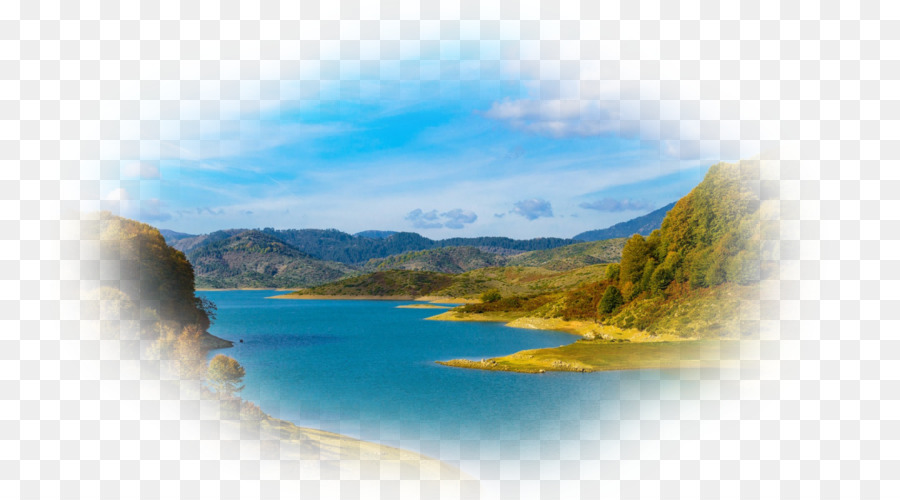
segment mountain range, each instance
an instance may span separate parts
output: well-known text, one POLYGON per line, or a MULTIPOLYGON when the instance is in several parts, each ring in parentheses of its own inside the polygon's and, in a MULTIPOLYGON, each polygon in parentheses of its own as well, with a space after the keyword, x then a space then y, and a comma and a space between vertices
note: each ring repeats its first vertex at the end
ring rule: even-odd
POLYGON ((631 228, 639 234, 647 234, 659 226, 670 205, 644 216, 601 230, 583 233, 573 238, 538 238, 523 240, 500 237, 453 238, 434 240, 415 233, 373 230, 350 234, 334 229, 227 229, 199 235, 188 234, 164 229, 160 230, 167 243, 184 253, 195 269, 196 283, 199 288, 289 288, 314 286, 362 273, 392 270, 425 271, 456 274, 482 268, 514 266, 542 267, 556 271, 566 271, 588 265, 617 262, 625 241, 621 236, 602 236, 612 234, 632 235, 631 228))
POLYGON ((635 234, 639 234, 643 236, 647 236, 654 230, 660 228, 663 220, 668 212, 677 204, 673 202, 648 214, 626 221, 619 223, 604 229, 594 230, 581 233, 572 238, 581 241, 594 241, 615 238, 625 238, 635 234))

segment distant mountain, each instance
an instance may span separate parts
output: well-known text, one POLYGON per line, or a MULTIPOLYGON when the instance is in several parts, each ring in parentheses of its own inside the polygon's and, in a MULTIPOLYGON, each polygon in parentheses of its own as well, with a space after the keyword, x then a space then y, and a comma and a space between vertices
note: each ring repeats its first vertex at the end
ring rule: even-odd
POLYGON ((244 229, 229 229, 206 234, 185 237, 174 241, 171 245, 175 248, 187 254, 194 249, 205 245, 209 245, 248 230, 244 229))
MULTIPOLYGON (((433 240, 412 232, 399 232, 380 238, 353 235, 334 229, 301 229, 278 230, 271 228, 266 228, 256 231, 270 236, 316 259, 338 262, 352 266, 364 266, 370 259, 380 259, 409 252, 428 250, 439 248, 468 246, 476 247, 485 252, 503 255, 507 255, 536 250, 543 250, 577 243, 577 240, 556 238, 539 238, 528 240, 516 240, 502 237, 455 238, 440 240, 433 240)), ((175 248, 189 254, 196 249, 219 242, 248 230, 244 229, 230 229, 205 235, 191 236, 179 239, 172 244, 175 248)))
POLYGON ((371 230, 366 230, 354 234, 354 236, 373 239, 383 239, 398 233, 395 231, 371 230))
POLYGON ((176 241, 187 238, 195 237, 196 235, 178 232, 170 230, 164 229, 160 229, 158 230, 165 240, 168 245, 172 245, 176 241))
POLYGON ((514 265, 538 267, 544 266, 556 270, 567 270, 575 267, 613 261, 621 246, 616 243, 577 247, 569 251, 551 252, 578 243, 574 239, 542 238, 519 240, 502 237, 453 238, 442 240, 432 240, 416 233, 406 232, 370 231, 361 233, 379 237, 354 235, 334 229, 277 230, 273 228, 255 229, 229 229, 202 235, 191 235, 169 231, 173 247, 184 252, 195 269, 197 287, 218 288, 310 287, 362 272, 397 270, 428 271, 457 274, 480 268, 514 265))
POLYGON ((665 217, 667 212, 675 206, 674 202, 663 207, 648 214, 623 222, 614 225, 605 229, 594 230, 581 233, 573 237, 574 240, 585 241, 591 241, 606 240, 616 238, 626 238, 634 234, 640 234, 647 237, 652 231, 661 227, 662 222, 665 217))
POLYGON ((272 236, 257 230, 249 230, 219 239, 228 232, 213 233, 215 241, 195 248, 187 256, 194 267, 197 286, 201 288, 290 288, 312 286, 339 279, 354 271, 343 264, 316 259, 272 236))

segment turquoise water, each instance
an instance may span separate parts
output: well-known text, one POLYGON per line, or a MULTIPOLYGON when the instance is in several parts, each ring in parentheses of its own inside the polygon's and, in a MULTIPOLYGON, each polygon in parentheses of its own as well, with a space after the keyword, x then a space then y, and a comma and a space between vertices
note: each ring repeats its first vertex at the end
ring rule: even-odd
POLYGON ((239 361, 246 369, 244 398, 258 403, 267 413, 303 425, 414 450, 449 461, 472 459, 521 459, 560 458, 558 447, 544 445, 547 441, 597 439, 602 422, 613 417, 611 403, 618 401, 622 378, 618 373, 550 373, 538 375, 458 369, 439 365, 433 361, 460 358, 480 359, 508 354, 525 349, 557 346, 573 342, 575 337, 565 333, 508 328, 498 323, 444 322, 423 320, 442 311, 433 309, 397 309, 398 301, 271 300, 272 291, 225 291, 200 293, 218 304, 218 318, 210 332, 235 342, 235 347, 221 351, 239 361))

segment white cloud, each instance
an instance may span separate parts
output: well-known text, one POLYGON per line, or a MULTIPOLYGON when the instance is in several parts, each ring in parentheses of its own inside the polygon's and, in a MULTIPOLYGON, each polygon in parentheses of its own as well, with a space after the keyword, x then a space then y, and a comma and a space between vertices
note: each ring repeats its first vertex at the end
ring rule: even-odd
POLYGON ((600 102, 554 99, 552 100, 506 100, 495 103, 483 114, 490 118, 509 122, 515 127, 529 131, 558 137, 575 135, 582 136, 591 136, 620 131, 621 124, 616 111, 613 107, 600 102))

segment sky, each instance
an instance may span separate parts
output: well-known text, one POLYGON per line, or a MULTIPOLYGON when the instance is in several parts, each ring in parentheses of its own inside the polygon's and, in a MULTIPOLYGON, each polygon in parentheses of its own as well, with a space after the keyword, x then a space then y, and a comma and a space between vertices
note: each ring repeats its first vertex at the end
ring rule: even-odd
POLYGON ((245 112, 198 121, 203 126, 187 127, 153 154, 121 161, 119 184, 108 187, 104 202, 111 210, 161 228, 195 234, 230 228, 334 228, 351 233, 367 230, 413 231, 435 239, 461 236, 568 237, 640 216, 682 197, 701 181, 708 167, 724 158, 691 145, 689 140, 661 133, 632 115, 613 95, 568 99, 562 94, 546 97, 526 77, 498 70, 496 79, 459 76, 449 84, 441 76, 410 78, 380 74, 378 79, 336 79, 332 88, 322 84, 317 91, 245 112))

